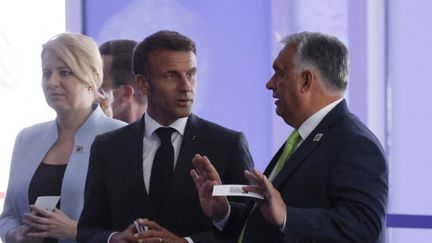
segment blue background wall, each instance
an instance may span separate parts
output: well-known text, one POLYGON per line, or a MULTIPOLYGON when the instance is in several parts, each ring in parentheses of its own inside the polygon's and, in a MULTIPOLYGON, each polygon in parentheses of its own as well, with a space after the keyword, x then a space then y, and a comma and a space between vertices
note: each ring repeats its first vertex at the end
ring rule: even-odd
POLYGON ((257 167, 263 169, 271 157, 272 151, 270 119, 274 109, 271 105, 271 93, 265 89, 265 84, 271 73, 271 64, 269 40, 269 7, 267 1, 229 0, 208 1, 190 0, 179 1, 173 0, 151 0, 147 1, 133 0, 108 2, 100 0, 86 0, 85 5, 85 17, 84 32, 95 39, 99 44, 110 39, 127 38, 134 39, 139 41, 150 34, 162 29, 168 29, 178 31, 185 34, 196 41, 198 50, 198 97, 194 107, 194 112, 204 118, 245 133, 257 167))
POLYGON ((203 117, 234 129, 244 131, 249 141, 252 154, 259 169, 264 168, 277 148, 283 143, 291 129, 275 114, 270 92, 265 89, 265 83, 271 74, 271 63, 279 51, 278 41, 287 34, 299 31, 320 31, 332 34, 341 39, 350 49, 351 67, 348 91, 346 95, 351 110, 360 117, 379 138, 388 153, 390 172, 390 194, 388 210, 388 242, 396 243, 415 242, 432 242, 432 198, 429 187, 432 183, 429 139, 432 135, 428 125, 432 122, 432 115, 427 98, 432 86, 428 65, 432 54, 431 21, 432 2, 420 0, 405 1, 397 0, 271 0, 265 1, 231 0, 206 1, 192 0, 86 0, 84 6, 85 12, 84 31, 101 43, 109 39, 128 38, 139 40, 160 29, 171 29, 184 33, 196 41, 198 46, 199 85, 198 96, 194 111, 203 117))
MULTIPOLYGON (((321 31, 335 35, 348 45, 351 58, 351 70, 347 98, 351 110, 361 118, 378 137, 384 145, 388 154, 390 170, 390 193, 387 222, 388 242, 394 243, 417 242, 432 243, 432 196, 429 188, 432 183, 431 171, 430 144, 432 115, 428 98, 432 85, 429 65, 432 52, 431 18, 432 2, 421 0, 404 1, 400 0, 274 0, 261 1, 231 0, 206 1, 190 0, 66 0, 66 30, 86 33, 101 43, 109 39, 126 38, 141 40, 146 36, 161 29, 172 29, 182 32, 196 40, 198 45, 199 85, 198 99, 194 111, 205 118, 245 132, 258 168, 263 169, 277 148, 283 143, 291 129, 275 114, 271 95, 264 86, 271 73, 271 63, 280 49, 278 42, 283 36, 296 31, 321 31)), ((25 119, 14 119, 24 127, 34 123, 33 118, 49 119, 36 109, 21 109, 14 103, 13 110, 7 114, 25 111, 25 119)), ((32 43, 46 40, 38 40, 37 36, 46 29, 46 25, 36 26, 38 21, 23 22, 32 33, 32 43)), ((16 91, 21 94, 37 94, 33 88, 18 86, 14 79, 4 81, 17 86, 16 91)), ((10 17, 3 28, 21 30, 18 26, 21 21, 10 17)), ((2 18, 14 12, 6 4, 2 18)), ((32 68, 25 62, 19 61, 17 67, 32 68)), ((19 72, 19 80, 30 77, 19 72)), ((4 185, 0 195, 0 204, 4 196, 4 185)), ((12 97, 11 92, 6 91, 3 96, 12 97)), ((2 152, 7 153, 8 149, 3 145, 2 152)), ((40 79, 34 76, 30 80, 36 81, 40 79)), ((11 57, 21 60, 18 55, 11 57)), ((61 19, 48 15, 53 19, 61 19)))

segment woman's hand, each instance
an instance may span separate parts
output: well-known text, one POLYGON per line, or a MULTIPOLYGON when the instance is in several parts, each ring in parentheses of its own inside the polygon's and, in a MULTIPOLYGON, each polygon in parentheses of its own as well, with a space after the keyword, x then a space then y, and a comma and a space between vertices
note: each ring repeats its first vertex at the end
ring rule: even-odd
POLYGON ((22 225, 8 231, 7 235, 6 236, 6 242, 11 243, 38 243, 43 241, 43 238, 36 238, 28 236, 27 234, 30 230, 30 227, 26 225, 22 225))
POLYGON ((76 239, 77 229, 77 221, 70 218, 66 215, 59 209, 55 209, 52 212, 44 209, 39 208, 31 204, 32 213, 27 213, 25 214, 23 222, 31 228, 36 229, 27 233, 28 236, 42 238, 68 239, 76 239))

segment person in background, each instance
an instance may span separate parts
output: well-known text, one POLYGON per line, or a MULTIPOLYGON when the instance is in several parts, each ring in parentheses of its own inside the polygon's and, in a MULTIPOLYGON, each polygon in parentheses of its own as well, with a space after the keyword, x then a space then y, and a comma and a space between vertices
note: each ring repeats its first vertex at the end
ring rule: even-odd
MULTIPOLYGON (((100 87, 100 92, 112 98, 112 80, 111 69, 113 56, 112 55, 112 41, 106 41, 99 46, 99 50, 101 57, 102 55, 103 67, 103 81, 101 86, 100 87)), ((135 46, 136 44, 137 43, 133 44, 135 46)))
POLYGON ((132 62, 133 48, 138 44, 134 41, 120 40, 118 46, 119 51, 116 51, 116 42, 112 42, 112 53, 113 57, 112 61, 111 72, 113 84, 113 100, 111 104, 113 111, 113 118, 121 120, 130 123, 134 122, 141 118, 146 109, 147 102, 147 98, 137 86, 132 67, 132 62), (122 41, 130 43, 130 44, 121 48, 122 41))
POLYGON ((224 183, 237 184, 246 184, 246 179, 243 175, 244 170, 253 166, 245 137, 241 132, 234 131, 200 118, 192 113, 192 106, 195 100, 197 81, 196 47, 193 41, 180 33, 172 31, 160 31, 151 35, 138 44, 134 51, 133 62, 135 77, 139 90, 148 97, 147 111, 140 120, 121 129, 98 136, 92 146, 89 168, 86 184, 84 208, 79 220, 78 229, 78 242, 121 242, 130 241, 151 242, 212 242, 212 222, 202 213, 197 192, 189 173, 192 168, 192 158, 197 153, 205 154, 212 159, 224 183), (137 233, 133 223, 135 219, 139 224, 149 227, 148 231, 137 233))
POLYGON ((124 39, 114 40, 105 42, 99 47, 104 63, 104 69, 106 76, 103 83, 104 92, 108 94, 112 94, 112 101, 111 105, 113 112, 113 118, 121 120, 130 123, 134 122, 142 117, 146 109, 146 97, 137 87, 132 68, 132 60, 133 50, 137 43, 136 41, 124 39))
POLYGON ((17 136, 12 157, 9 181, 3 211, 0 217, 0 234, 2 241, 9 243, 20 242, 74 242, 77 234, 77 221, 83 208, 84 184, 87 173, 90 150, 91 145, 96 135, 124 126, 124 122, 109 118, 103 111, 110 111, 108 99, 98 92, 103 77, 101 57, 96 43, 90 38, 80 34, 68 33, 63 33, 55 36, 43 45, 41 56, 42 62, 42 87, 47 104, 56 112, 55 120, 31 126, 22 130, 17 136), (34 205, 39 196, 60 196, 58 207, 52 211, 45 210, 34 205))
POLYGON ((255 192, 264 195, 264 200, 246 205, 229 205, 225 197, 212 197, 211 193, 214 185, 223 183, 208 157, 196 155, 194 159, 194 170, 190 171, 199 192, 202 207, 206 215, 212 218, 221 235, 229 235, 236 242, 260 243, 265 242, 356 242, 367 243, 377 242, 384 227, 385 212, 388 193, 388 168, 384 151, 377 138, 355 115, 350 112, 343 97, 347 84, 349 66, 348 51, 344 44, 334 37, 319 33, 303 32, 288 36, 284 41, 285 45, 273 64, 274 74, 265 86, 271 90, 275 99, 276 112, 294 131, 273 158, 263 174, 254 169, 244 173, 255 184, 242 188, 248 192, 255 192))

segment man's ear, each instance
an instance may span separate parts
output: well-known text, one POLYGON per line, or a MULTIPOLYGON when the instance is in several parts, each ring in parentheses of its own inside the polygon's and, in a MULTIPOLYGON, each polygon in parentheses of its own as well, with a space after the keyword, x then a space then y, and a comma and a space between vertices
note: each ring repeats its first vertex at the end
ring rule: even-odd
POLYGON ((141 74, 137 74, 136 76, 135 74, 135 80, 137 88, 138 89, 145 95, 147 95, 149 91, 149 83, 147 79, 141 74))
POLYGON ((301 84, 300 91, 304 93, 310 90, 312 86, 313 81, 315 78, 315 73, 312 71, 308 69, 305 70, 300 73, 301 79, 301 84))
POLYGON ((123 87, 121 95, 122 101, 124 100, 122 99, 128 100, 132 98, 134 94, 134 87, 133 89, 132 85, 123 85, 123 87))

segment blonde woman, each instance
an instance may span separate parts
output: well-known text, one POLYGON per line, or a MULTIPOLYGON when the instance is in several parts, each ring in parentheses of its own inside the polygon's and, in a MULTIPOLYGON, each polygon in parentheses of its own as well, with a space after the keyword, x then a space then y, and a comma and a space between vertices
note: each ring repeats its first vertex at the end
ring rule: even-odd
POLYGON ((41 56, 42 60, 42 87, 47 103, 56 113, 56 119, 45 123, 38 124, 22 130, 16 138, 12 159, 9 182, 3 211, 0 217, 0 235, 2 240, 6 242, 55 242, 59 240, 75 241, 77 228, 77 222, 83 206, 84 188, 91 145, 96 135, 121 127, 126 123, 109 118, 104 111, 110 115, 108 100, 97 91, 102 82, 102 63, 97 44, 90 38, 80 34, 63 33, 56 36, 43 45, 41 56), (42 196, 60 196, 58 208, 51 212, 34 206, 36 199, 42 196))

